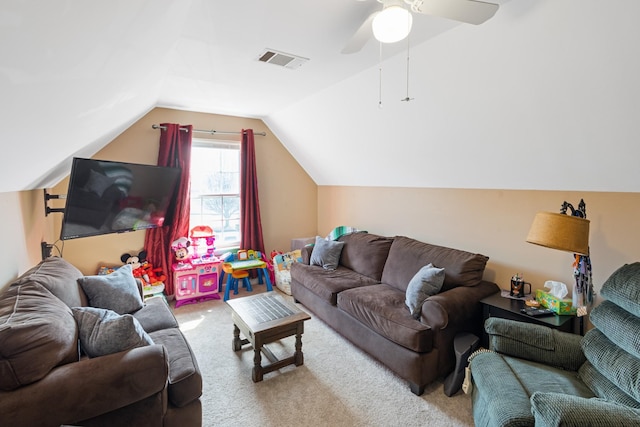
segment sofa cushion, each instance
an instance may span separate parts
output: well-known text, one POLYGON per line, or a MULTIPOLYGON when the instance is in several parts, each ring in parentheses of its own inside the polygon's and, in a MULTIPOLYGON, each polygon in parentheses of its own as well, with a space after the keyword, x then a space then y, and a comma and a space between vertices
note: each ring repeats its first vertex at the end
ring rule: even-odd
POLYGON ((597 329, 591 329, 585 335, 581 343, 582 348, 587 359, 601 374, 622 390, 639 402, 640 402, 640 359, 626 352, 615 345, 601 332, 597 329))
POLYGON ((40 284, 65 303, 68 307, 86 306, 88 303, 87 298, 77 281, 83 274, 74 266, 62 258, 58 257, 48 257, 26 272, 13 283, 17 285, 31 282, 40 284))
POLYGON ((89 299, 89 303, 92 307, 101 308, 112 310, 119 314, 124 314, 131 313, 138 310, 143 307, 143 301, 136 281, 132 274, 132 266, 128 264, 121 267, 112 273, 105 275, 88 276, 82 277, 78 280, 89 299))
POLYGON ((616 402, 620 404, 638 409, 640 409, 640 402, 634 399, 615 385, 601 373, 587 360, 578 370, 578 375, 580 380, 591 389, 596 396, 607 400, 616 402))
POLYGON ((616 402, 612 402, 596 399, 589 399, 562 393, 535 392, 531 398, 531 408, 535 418, 535 426, 561 426, 565 427, 602 426, 639 426, 640 411, 625 407, 616 402))
POLYGON ((138 321, 144 330, 149 333, 162 329, 179 327, 176 318, 163 297, 155 297, 146 299, 143 307, 139 310, 133 313, 133 315, 138 321))
POLYGON ((345 242, 327 240, 317 235, 315 244, 311 255, 310 264, 321 266, 327 270, 334 270, 337 268, 342 250, 345 242))
POLYGON ((640 335, 636 333, 629 333, 629 331, 640 331, 640 319, 622 308, 609 301, 605 300, 601 304, 594 308, 590 314, 589 319, 595 327, 599 330, 611 341, 622 349, 640 359, 640 335))
POLYGON ((382 276, 382 281, 404 292, 411 279, 421 267, 430 263, 439 268, 445 268, 445 277, 442 291, 459 286, 474 286, 481 282, 488 257, 460 250, 428 244, 403 236, 397 236, 392 243, 382 276))
POLYGON ((199 398, 202 393, 202 377, 198 367, 196 359, 187 341, 181 331, 177 328, 172 328, 152 332, 150 336, 156 344, 161 344, 165 347, 168 354, 169 364, 169 375, 168 396, 170 401, 177 407, 182 407, 199 398))
POLYGON ((120 315, 111 310, 91 307, 77 307, 72 309, 74 317, 78 323, 80 344, 85 354, 90 357, 97 357, 148 345, 153 344, 152 340, 133 316, 129 314, 120 315))
POLYGON ((40 284, 24 282, 9 287, 0 297, 0 389, 8 391, 38 381, 49 373, 54 367, 79 360, 77 341, 78 338, 76 324, 70 308, 40 284))
POLYGON ((432 350, 433 344, 433 333, 430 327, 413 318, 405 304, 405 293, 385 284, 379 284, 347 290, 337 294, 337 306, 379 334, 404 347, 417 352, 428 352, 432 350))
POLYGON ((382 273, 393 240, 394 239, 364 232, 346 234, 338 239, 345 243, 340 259, 340 264, 347 268, 376 280, 380 281, 382 273))
POLYGON ((292 263, 291 270, 292 285, 297 281, 310 291, 332 305, 336 305, 337 299, 337 294, 345 290, 370 285, 379 284, 375 280, 355 272, 342 266, 338 266, 337 270, 325 270, 317 266, 307 265, 300 263, 292 263))
POLYGON ((443 268, 435 268, 432 264, 428 264, 420 269, 412 279, 407 286, 405 303, 409 308, 411 315, 416 319, 420 317, 421 309, 423 302, 430 296, 437 294, 443 286, 445 272, 443 268))
POLYGON ((483 352, 474 357, 470 364, 474 386, 474 400, 479 396, 485 396, 481 402, 475 401, 473 405, 474 419, 485 419, 490 426, 533 426, 534 422, 530 404, 530 396, 538 391, 564 393, 587 398, 594 397, 593 393, 583 384, 579 380, 574 372, 555 368, 539 363, 511 357, 493 352, 483 352))
MULTIPOLYGON (((509 374, 514 375, 523 386, 527 392, 529 396, 538 391, 564 393, 587 398, 594 397, 593 392, 580 381, 574 371, 560 369, 549 366, 545 364, 508 356, 503 356, 506 363, 510 366, 510 370, 509 374)), ((499 371, 506 374, 507 372, 499 371)))
POLYGON ((626 264, 616 270, 605 282, 602 286, 600 293, 603 297, 628 311, 636 316, 640 317, 640 262, 634 262, 636 263, 626 264))

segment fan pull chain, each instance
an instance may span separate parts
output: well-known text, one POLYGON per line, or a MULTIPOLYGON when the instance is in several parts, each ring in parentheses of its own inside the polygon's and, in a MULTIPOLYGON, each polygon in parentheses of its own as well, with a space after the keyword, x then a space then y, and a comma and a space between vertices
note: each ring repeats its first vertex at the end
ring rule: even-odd
POLYGON ((408 34, 407 39, 407 54, 406 81, 406 97, 402 99, 400 100, 408 102, 414 99, 409 97, 409 73, 410 51, 410 37, 408 34))
POLYGON ((378 108, 381 109, 383 108, 382 101, 382 42, 380 42, 379 45, 379 97, 378 108))

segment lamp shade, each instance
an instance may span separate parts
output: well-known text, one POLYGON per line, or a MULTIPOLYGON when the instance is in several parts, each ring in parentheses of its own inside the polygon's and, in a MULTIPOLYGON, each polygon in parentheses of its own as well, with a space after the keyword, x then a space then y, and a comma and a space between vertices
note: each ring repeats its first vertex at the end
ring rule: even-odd
POLYGON ((374 36, 377 40, 383 43, 393 43, 401 40, 407 37, 411 29, 412 23, 412 16, 410 12, 402 7, 397 5, 392 5, 385 8, 374 17, 372 24, 372 28, 374 36))
POLYGON ((587 219, 560 213, 540 212, 536 214, 526 240, 527 242, 559 250, 570 252, 581 255, 589 255, 589 227, 590 221, 587 219))

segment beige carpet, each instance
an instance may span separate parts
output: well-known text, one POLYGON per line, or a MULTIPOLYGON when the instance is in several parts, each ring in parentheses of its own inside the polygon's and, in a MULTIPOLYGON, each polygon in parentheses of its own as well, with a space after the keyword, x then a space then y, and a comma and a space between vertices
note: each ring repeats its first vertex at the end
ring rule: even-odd
MULTIPOLYGON (((203 426, 453 426, 473 426, 470 397, 460 392, 452 397, 444 396, 442 382, 433 383, 420 398, 411 393, 406 382, 345 340, 311 313, 312 319, 306 322, 303 340, 304 365, 299 367, 292 365, 265 375, 263 382, 252 383, 253 352, 248 344, 238 353, 232 350, 233 327, 229 308, 221 299, 178 307, 174 312, 196 355, 204 379, 203 402, 203 426)), ((290 337, 268 346, 276 356, 284 357, 293 354, 295 337, 290 337)), ((254 292, 263 290, 264 286, 256 285, 254 292)), ((248 294, 243 289, 236 298, 248 294)))

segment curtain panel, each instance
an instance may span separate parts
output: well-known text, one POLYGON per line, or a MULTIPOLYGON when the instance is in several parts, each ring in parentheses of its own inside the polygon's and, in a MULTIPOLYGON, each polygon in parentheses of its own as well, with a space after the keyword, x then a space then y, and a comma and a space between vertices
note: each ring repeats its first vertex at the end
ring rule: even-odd
POLYGON ((241 248, 248 249, 258 250, 265 254, 264 246, 259 203, 254 134, 252 129, 242 129, 241 154, 241 180, 240 184, 241 212, 241 248))
POLYGON ((171 213, 173 220, 171 225, 147 230, 144 247, 147 251, 149 260, 155 267, 163 269, 167 276, 164 292, 168 295, 173 295, 175 291, 172 272, 173 256, 170 246, 173 241, 182 236, 188 236, 189 230, 190 206, 190 169, 192 138, 192 125, 182 126, 178 124, 162 123, 157 166, 179 167, 181 170, 179 184, 176 193, 176 199, 171 213))

